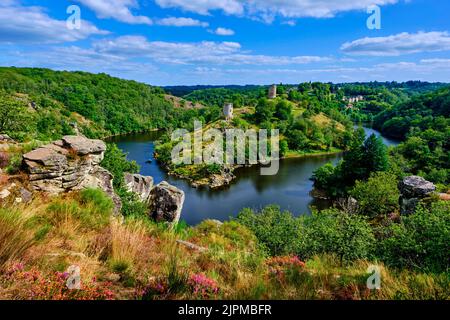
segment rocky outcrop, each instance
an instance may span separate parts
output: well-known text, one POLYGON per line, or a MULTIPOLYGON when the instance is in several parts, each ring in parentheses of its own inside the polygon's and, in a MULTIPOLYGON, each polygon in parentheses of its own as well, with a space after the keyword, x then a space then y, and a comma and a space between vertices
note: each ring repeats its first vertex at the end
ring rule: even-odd
POLYGON ((125 186, 128 192, 132 192, 137 194, 142 202, 149 202, 150 194, 153 187, 153 178, 148 176, 143 176, 138 174, 134 174, 126 173, 124 177, 125 182, 125 186))
POLYGON ((158 222, 168 222, 171 224, 175 224, 179 221, 185 198, 185 195, 183 191, 163 181, 152 189, 150 195, 150 211, 149 216, 158 222))
POLYGON ((399 184, 399 189, 401 194, 400 199, 400 204, 401 214, 413 214, 417 205, 421 200, 430 196, 436 190, 436 186, 432 183, 419 176, 410 176, 403 179, 399 184))
POLYGON ((34 190, 54 194, 87 188, 99 188, 105 191, 113 200, 116 206, 116 213, 118 213, 121 207, 120 198, 114 192, 112 183, 113 177, 108 171, 100 167, 100 163, 103 159, 106 146, 104 142, 100 140, 93 140, 78 136, 65 136, 60 140, 44 146, 30 152, 23 156, 23 160, 24 166, 29 174, 30 184, 34 190))
POLYGON ((0 192, 0 204, 5 203, 13 203, 17 204, 24 203, 24 204, 28 203, 32 201, 33 196, 32 192, 31 192, 24 187, 13 182, 13 183, 8 184, 1 189, 0 192))

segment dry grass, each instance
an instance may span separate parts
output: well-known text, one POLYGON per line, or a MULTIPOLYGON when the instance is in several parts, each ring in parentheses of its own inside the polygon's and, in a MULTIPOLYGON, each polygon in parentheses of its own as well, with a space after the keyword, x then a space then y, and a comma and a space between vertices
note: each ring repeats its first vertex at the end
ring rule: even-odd
MULTIPOLYGON (((381 273, 381 290, 368 290, 366 286, 368 266, 377 262, 360 261, 344 266, 333 256, 321 255, 308 260, 304 270, 279 276, 271 273, 267 264, 268 258, 260 248, 253 233, 234 222, 219 224, 209 220, 196 227, 186 229, 180 234, 157 226, 145 219, 134 218, 123 221, 114 218, 103 221, 103 211, 93 202, 102 203, 94 193, 89 199, 73 194, 58 198, 38 199, 31 204, 14 210, 0 209, 0 268, 16 261, 23 262, 26 267, 37 269, 43 274, 50 274, 55 271, 65 271, 71 265, 80 266, 82 279, 96 278, 103 282, 113 282, 112 288, 119 299, 134 299, 136 291, 149 285, 163 283, 169 287, 154 299, 191 299, 196 297, 185 282, 192 275, 202 274, 215 281, 220 289, 219 294, 210 298, 229 299, 450 299, 448 275, 425 274, 406 270, 400 271, 390 269, 379 263, 381 273), (206 251, 195 251, 179 244, 175 241, 180 238, 206 248, 206 251)), ((0 298, 10 298, 8 288, 12 290, 14 286, 3 281, 0 274, 0 298)))
POLYGON ((30 217, 29 215, 23 215, 16 211, 11 209, 0 209, 0 271, 5 267, 5 265, 21 257, 24 252, 34 244, 34 237, 32 231, 27 228, 27 223, 30 217))
POLYGON ((148 231, 142 220, 132 220, 127 223, 122 223, 116 219, 113 219, 111 223, 111 254, 109 262, 113 270, 117 272, 121 272, 130 271, 134 272, 140 269, 140 267, 148 258, 147 252, 153 248, 148 247, 151 242, 148 236, 148 231))

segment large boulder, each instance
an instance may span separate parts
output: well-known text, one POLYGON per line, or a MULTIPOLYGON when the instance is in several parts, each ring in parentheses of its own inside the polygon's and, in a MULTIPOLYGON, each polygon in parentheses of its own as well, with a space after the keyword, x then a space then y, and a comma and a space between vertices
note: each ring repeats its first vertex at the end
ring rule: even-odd
POLYGON ((152 177, 148 176, 143 176, 139 174, 135 174, 125 173, 124 177, 125 187, 128 192, 132 192, 137 194, 142 202, 149 202, 150 193, 153 187, 154 182, 152 177))
POLYGON ((179 221, 185 198, 185 195, 183 191, 164 181, 154 187, 151 191, 150 198, 150 217, 159 222, 167 222, 171 224, 175 224, 179 221))
POLYGON ((430 196, 436 190, 436 186, 432 183, 419 176, 409 176, 402 180, 399 184, 399 189, 401 194, 400 198, 400 202, 401 214, 413 214, 417 205, 421 200, 430 196))
POLYGON ((103 141, 99 140, 88 139, 88 138, 81 136, 66 136, 61 139, 66 147, 75 151, 78 155, 98 154, 102 153, 106 151, 106 145, 103 141))
POLYGON ((113 200, 116 205, 116 212, 119 212, 121 206, 120 199, 114 192, 112 183, 113 177, 108 171, 100 167, 100 162, 103 160, 106 149, 106 144, 100 140, 93 140, 78 136, 65 136, 60 140, 44 146, 30 152, 23 156, 23 160, 24 166, 29 174, 30 185, 34 190, 53 194, 57 194, 85 188, 99 188, 106 192, 113 200))

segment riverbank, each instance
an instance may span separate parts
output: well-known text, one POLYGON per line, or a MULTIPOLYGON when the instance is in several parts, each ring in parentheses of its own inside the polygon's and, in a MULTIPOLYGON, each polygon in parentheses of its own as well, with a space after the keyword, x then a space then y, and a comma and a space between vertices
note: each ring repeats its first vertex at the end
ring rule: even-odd
MULTIPOLYGON (((261 167, 261 164, 247 165, 234 165, 222 167, 219 172, 212 173, 198 177, 203 173, 208 173, 208 165, 193 165, 171 168, 169 164, 163 163, 161 162, 162 167, 166 170, 169 175, 188 181, 193 188, 202 188, 219 189, 228 186, 237 178, 234 172, 238 169, 245 167, 247 168, 256 167, 261 167)), ((344 153, 344 151, 340 149, 334 149, 331 151, 303 152, 295 151, 291 151, 278 160, 296 159, 317 157, 330 156, 338 156, 344 153)), ((158 159, 157 155, 155 158, 158 159)))

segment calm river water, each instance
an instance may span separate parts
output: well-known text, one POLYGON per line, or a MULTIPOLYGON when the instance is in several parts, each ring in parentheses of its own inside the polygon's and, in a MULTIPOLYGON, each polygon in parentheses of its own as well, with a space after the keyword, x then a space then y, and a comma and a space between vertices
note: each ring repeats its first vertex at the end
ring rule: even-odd
MULTIPOLYGON (((226 220, 230 217, 236 216, 242 208, 248 207, 258 209, 270 204, 276 204, 296 215, 307 214, 311 212, 310 205, 321 209, 330 205, 327 201, 315 199, 309 194, 314 184, 310 179, 314 171, 321 166, 329 162, 336 163, 341 159, 342 155, 315 156, 303 158, 286 159, 281 161, 279 173, 274 176, 261 176, 258 166, 247 168, 241 168, 235 171, 237 178, 231 186, 219 190, 199 189, 191 188, 186 181, 167 175, 156 161, 147 164, 148 159, 153 159, 154 146, 153 142, 159 137, 157 132, 123 136, 110 139, 128 154, 128 160, 134 160, 141 166, 141 175, 152 176, 156 184, 164 180, 181 189, 185 192, 186 197, 181 218, 191 225, 197 224, 203 220, 208 219, 226 220)), ((397 142, 383 137, 384 143, 389 146, 397 144, 397 142)), ((367 136, 373 133, 380 135, 376 130, 365 128, 367 136)))

